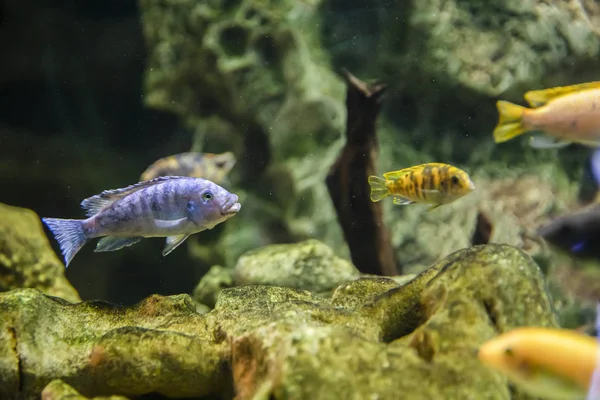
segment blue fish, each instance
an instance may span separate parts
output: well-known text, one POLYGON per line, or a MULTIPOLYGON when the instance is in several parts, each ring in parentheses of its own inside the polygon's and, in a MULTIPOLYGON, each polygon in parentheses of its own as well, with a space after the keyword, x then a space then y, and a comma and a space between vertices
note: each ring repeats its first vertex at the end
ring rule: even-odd
MULTIPOLYGON (((592 377, 589 390, 587 394, 586 400, 600 400, 600 353, 599 351, 597 362, 592 377)), ((600 335, 600 301, 596 306, 596 329, 597 335, 600 335)), ((600 347, 600 336, 598 336, 599 344, 600 347)))
POLYGON ((212 228, 235 215, 241 207, 237 196, 211 181, 199 178, 172 176, 166 176, 138 183, 124 188, 106 191, 82 201, 81 206, 87 213, 88 219, 73 219, 41 218, 53 233, 60 246, 67 267, 80 249, 91 239, 101 237, 94 252, 114 251, 136 244, 143 238, 154 237, 166 237, 166 244, 161 255, 166 256, 193 234, 212 228))

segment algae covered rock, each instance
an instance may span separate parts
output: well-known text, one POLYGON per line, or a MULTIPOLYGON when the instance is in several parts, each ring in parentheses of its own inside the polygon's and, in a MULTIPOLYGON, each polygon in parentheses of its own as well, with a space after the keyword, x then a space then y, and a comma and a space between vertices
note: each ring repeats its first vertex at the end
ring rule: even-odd
POLYGON ((361 274, 349 261, 335 255, 330 247, 317 240, 312 239, 300 243, 290 244, 279 244, 271 245, 246 253, 240 257, 235 268, 234 277, 235 285, 244 285, 257 284, 282 286, 308 290, 314 292, 323 292, 356 278, 361 274))
POLYGON ((132 397, 154 392, 172 397, 199 396, 220 391, 223 377, 221 352, 224 344, 217 341, 196 310, 188 295, 166 297, 152 296, 135 306, 125 308, 98 301, 89 301, 73 304, 58 298, 48 297, 35 289, 18 289, 0 294, 0 309, 2 313, 0 320, 0 399, 37 399, 45 386, 55 379, 61 379, 83 395, 87 397, 117 395, 132 397))
POLYGON ((49 295, 60 297, 72 302, 76 302, 80 300, 78 293, 65 277, 65 268, 52 249, 42 228, 42 224, 35 212, 27 209, 9 206, 0 203, 0 291, 9 290, 22 287, 31 288, 36 288, 49 295))
MULTIPOLYGON (((120 307, 101 302, 69 303, 63 300, 46 296, 36 289, 20 289, 0 294, 0 397, 10 399, 34 399, 46 386, 46 394, 69 389, 54 380, 58 378, 85 397, 119 395, 134 397, 155 392, 170 397, 217 397, 241 399, 397 398, 400 393, 410 394, 411 399, 462 398, 511 399, 511 390, 503 376, 483 367, 476 358, 476 347, 497 334, 520 325, 556 326, 556 320, 540 269, 526 254, 508 245, 485 245, 457 251, 402 285, 389 278, 363 277, 344 284, 336 289, 331 299, 295 288, 256 284, 222 289, 213 310, 203 315, 198 314, 189 296, 153 296, 132 307, 120 307)), ((297 249, 287 248, 290 255, 297 254, 297 249)))
POLYGON ((202 278, 193 291, 193 297, 196 302, 207 306, 211 308, 214 307, 217 298, 223 289, 233 286, 233 270, 217 265, 212 267, 202 278))
MULTIPOLYGON (((386 290, 377 287, 376 280, 359 282, 368 299, 363 305, 350 304, 357 312, 338 307, 328 310, 327 304, 302 299, 297 308, 289 310, 281 303, 281 295, 277 296, 266 312, 264 303, 243 304, 242 292, 253 289, 243 287, 224 290, 213 313, 228 315, 223 321, 237 321, 223 324, 226 332, 236 331, 232 352, 234 382, 239 398, 312 398, 326 395, 331 398, 397 398, 399 393, 410 394, 410 399, 464 398, 511 399, 511 390, 503 377, 482 367, 476 359, 475 350, 479 344, 505 330, 520 325, 557 326, 556 321, 540 270, 527 255, 509 246, 489 245, 458 251, 399 288, 385 278, 380 283, 386 290), (249 326, 240 311, 243 307, 247 316, 254 315, 249 326), (269 311, 274 313, 276 320, 267 325, 269 311), (254 325, 256 318, 267 320, 259 326, 254 325)), ((518 398, 528 398, 517 392, 518 398)))
POLYGON ((83 396, 80 393, 60 379, 58 379, 50 382, 43 390, 41 396, 42 400, 128 400, 128 398, 123 396, 97 396, 92 398, 83 396))

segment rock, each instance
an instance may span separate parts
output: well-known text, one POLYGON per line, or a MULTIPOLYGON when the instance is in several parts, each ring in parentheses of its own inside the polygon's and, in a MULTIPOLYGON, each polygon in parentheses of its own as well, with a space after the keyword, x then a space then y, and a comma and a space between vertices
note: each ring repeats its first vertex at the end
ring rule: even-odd
POLYGON ((326 394, 334 398, 395 398, 400 393, 410 393, 413 399, 448 398, 471 398, 510 399, 512 394, 504 377, 482 367, 474 358, 477 345, 504 331, 520 325, 557 326, 556 321, 540 270, 527 255, 507 245, 489 245, 458 251, 424 272, 402 287, 396 287, 385 278, 380 283, 389 290, 379 293, 376 281, 368 282, 362 279, 349 284, 376 289, 365 293, 368 300, 351 316, 345 308, 335 308, 327 312, 324 303, 309 302, 308 294, 295 300, 297 307, 291 311, 282 304, 282 294, 272 296, 276 288, 268 289, 273 302, 269 308, 265 303, 248 300, 241 294, 249 290, 257 294, 257 287, 227 289, 222 294, 214 311, 217 315, 223 313, 228 318, 220 318, 226 332, 235 331, 232 352, 234 383, 239 399, 260 398, 309 398, 326 394), (252 316, 250 330, 244 324, 244 315, 252 316), (256 318, 266 320, 257 327, 256 318))
POLYGON ((60 297, 71 302, 79 302, 80 298, 77 292, 65 277, 65 267, 55 254, 51 247, 43 231, 41 221, 35 212, 27 209, 9 206, 0 203, 0 291, 4 291, 22 287, 29 288, 36 288, 49 295, 60 297))
POLYGON ((312 291, 317 293, 326 291, 358 277, 360 273, 350 262, 335 255, 331 249, 320 241, 312 239, 300 243, 271 245, 246 253, 240 257, 235 268, 234 275, 235 286, 256 284, 283 286, 312 291))
POLYGON ((255 0, 199 2, 193 0, 173 1, 143 0, 140 4, 145 39, 149 50, 144 101, 148 107, 176 113, 187 123, 201 128, 197 141, 207 142, 206 151, 223 151, 239 149, 238 163, 232 174, 232 181, 239 184, 247 193, 245 210, 224 234, 223 241, 233 245, 221 250, 225 257, 225 264, 232 265, 242 253, 269 243, 303 240, 316 235, 344 255, 347 249, 326 189, 324 181, 328 167, 337 157, 345 116, 343 104, 344 86, 329 66, 328 57, 318 39, 320 0, 266 2, 255 0), (211 148, 226 144, 232 148, 211 148), (226 141, 222 140, 223 132, 228 135, 226 141), (225 121, 216 123, 215 116, 225 121), (226 125, 235 125, 233 131, 226 125))
POLYGON ((387 63, 394 63, 396 73, 402 74, 415 65, 421 66, 417 73, 424 79, 435 79, 435 86, 447 86, 481 93, 491 97, 508 92, 520 96, 523 88, 549 81, 550 75, 568 58, 572 63, 571 68, 590 71, 597 67, 600 50, 600 38, 582 13, 567 2, 547 3, 541 0, 477 1, 454 0, 447 2, 440 0, 431 0, 415 3, 410 7, 406 24, 398 24, 395 16, 406 15, 407 5, 399 3, 390 9, 384 29, 388 38, 388 47, 384 52, 387 63), (399 31, 403 33, 401 41, 390 39, 399 31))
POLYGON ((166 297, 155 295, 132 307, 125 308, 98 301, 89 301, 73 304, 60 299, 45 296, 37 289, 19 289, 0 294, 0 307, 3 311, 0 325, 0 399, 34 399, 54 379, 60 378, 85 396, 105 396, 117 394, 132 397, 153 392, 171 397, 199 396, 220 391, 219 385, 223 383, 223 375, 221 354, 225 345, 216 338, 203 321, 203 317, 196 313, 193 303, 188 295, 166 297))
POLYGON ((100 302, 71 303, 46 296, 32 288, 0 293, 0 306, 5 317, 0 322, 0 397, 10 399, 37 398, 41 390, 54 379, 61 379, 85 396, 122 395, 133 397, 153 392, 173 397, 222 395, 241 399, 270 398, 394 398, 400 393, 411 393, 411 398, 472 398, 509 399, 511 392, 505 379, 495 372, 481 367, 476 358, 475 347, 497 334, 520 325, 557 326, 556 320, 541 272, 535 263, 522 252, 508 245, 486 245, 457 251, 401 286, 392 279, 364 277, 339 287, 331 300, 294 288, 266 285, 253 285, 225 288, 218 297, 214 309, 204 315, 197 314, 189 296, 153 296, 132 307, 119 307, 100 302))
POLYGON ((70 386, 60 379, 51 381, 42 391, 41 398, 43 400, 128 400, 128 398, 121 396, 103 396, 90 398, 82 395, 70 386))
POLYGON ((233 286, 232 270, 217 265, 212 267, 202 278, 193 291, 193 297, 196 302, 207 306, 213 308, 219 295, 223 289, 233 286))

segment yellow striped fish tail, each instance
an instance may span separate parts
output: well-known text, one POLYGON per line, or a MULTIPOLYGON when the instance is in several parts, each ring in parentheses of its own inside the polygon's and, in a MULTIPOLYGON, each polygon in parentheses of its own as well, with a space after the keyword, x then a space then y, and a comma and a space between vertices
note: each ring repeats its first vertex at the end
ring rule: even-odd
POLYGON ((524 133, 526 129, 523 125, 523 117, 527 108, 522 106, 505 101, 497 101, 497 108, 499 115, 499 121, 493 132, 495 142, 498 143, 507 141, 524 133))
POLYGON ((390 195, 390 192, 387 186, 387 181, 383 178, 376 176, 369 176, 368 181, 370 188, 370 198, 372 202, 376 202, 380 201, 390 195))

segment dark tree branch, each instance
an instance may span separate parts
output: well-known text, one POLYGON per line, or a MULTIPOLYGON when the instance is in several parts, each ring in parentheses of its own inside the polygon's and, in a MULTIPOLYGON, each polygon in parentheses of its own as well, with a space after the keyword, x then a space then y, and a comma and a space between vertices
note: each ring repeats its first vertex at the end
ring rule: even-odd
POLYGON ((369 175, 375 175, 375 163, 377 147, 376 122, 380 109, 381 98, 388 85, 383 84, 367 85, 343 69, 347 84, 346 106, 347 110, 346 135, 346 143, 338 159, 332 166, 326 179, 326 184, 332 200, 355 266, 363 273, 392 276, 400 273, 393 250, 389 231, 384 225, 380 203, 374 203, 370 200, 369 175))

